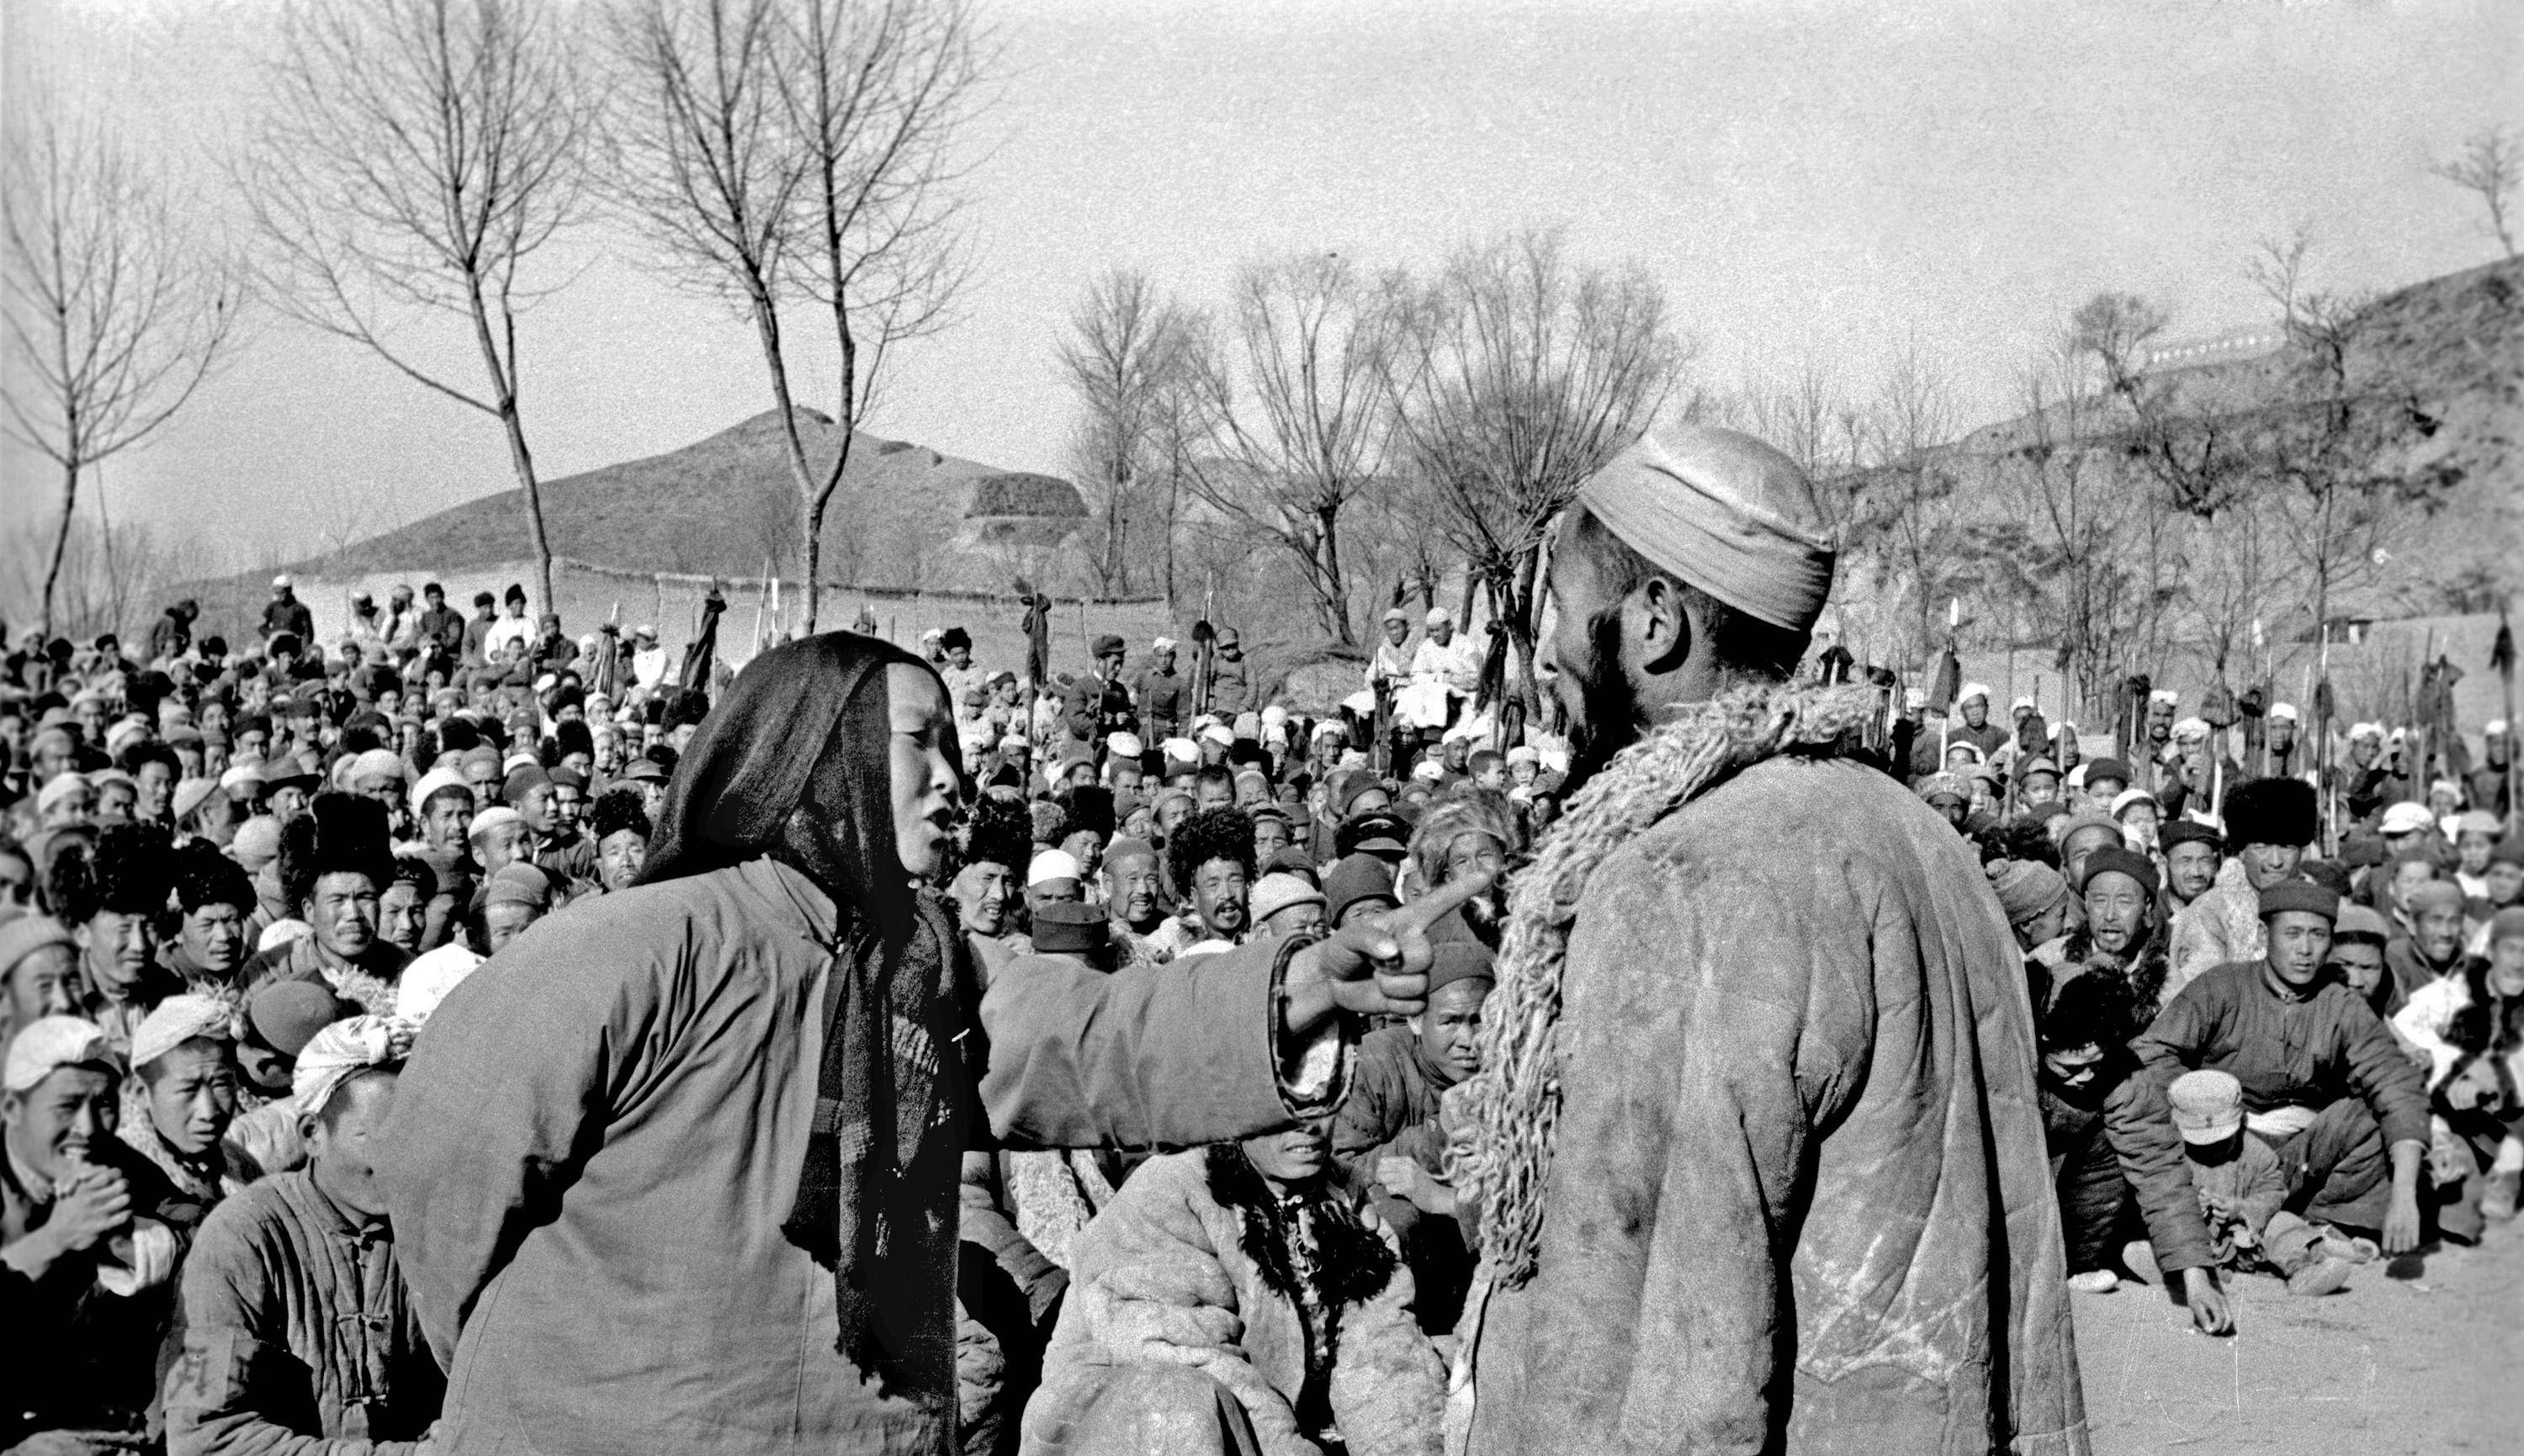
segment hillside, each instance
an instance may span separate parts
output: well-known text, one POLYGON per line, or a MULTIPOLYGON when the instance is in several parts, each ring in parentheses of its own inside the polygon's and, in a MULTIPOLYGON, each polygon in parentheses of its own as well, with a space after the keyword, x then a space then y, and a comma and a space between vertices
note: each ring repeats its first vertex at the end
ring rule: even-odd
MULTIPOLYGON (((2374 615, 2400 615, 2454 604, 2428 594, 2462 580, 2492 594, 2524 590, 2524 260, 2509 260, 2411 285, 2373 302, 2348 357, 2348 381, 2356 406, 2355 434, 2377 472, 2409 485, 2433 487, 2435 510, 2416 522, 2402 554, 2412 563, 2401 590, 2356 606, 2374 615)), ((2247 457, 2261 449, 2293 410, 2298 355, 2284 350, 2268 356, 2185 369, 2159 377, 2170 413, 2190 418, 2195 432, 2212 425, 2247 457)), ((1937 454, 1957 465, 1999 463, 2036 445, 2035 419, 2025 415, 1981 428, 1937 454)), ((2108 470, 2130 472, 2130 436, 2108 433, 2092 441, 2089 452, 2108 470)), ((1956 472, 1966 488, 1996 479, 1997 471, 1964 468, 1956 472)))
MULTIPOLYGON (((555 556, 612 570, 759 577, 767 562, 793 579, 801 570, 796 493, 776 416, 768 412, 682 449, 547 482, 542 489, 547 535, 555 556)), ((1005 590, 1009 576, 1029 568, 1073 531, 1086 510, 1074 486, 1053 477, 1012 472, 862 433, 856 437, 845 478, 827 510, 822 577, 833 583, 882 589, 1005 590)), ((510 490, 471 501, 290 568, 305 574, 340 578, 380 572, 457 577, 522 558, 527 540, 521 491, 510 490)), ((838 432, 826 416, 802 409, 812 463, 823 469, 838 447, 838 432)))

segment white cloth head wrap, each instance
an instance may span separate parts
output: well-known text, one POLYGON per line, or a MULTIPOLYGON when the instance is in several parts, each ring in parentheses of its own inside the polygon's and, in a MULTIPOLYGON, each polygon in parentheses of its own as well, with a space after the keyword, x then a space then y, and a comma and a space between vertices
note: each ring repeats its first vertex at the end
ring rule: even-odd
POLYGON ((390 1065, 394 1060, 394 1029, 386 1018, 365 1014, 330 1024, 318 1032, 301 1051, 295 1063, 292 1086, 294 1099, 302 1116, 320 1112, 339 1086, 354 1074, 368 1068, 390 1065))
POLYGON ((1759 440, 1734 431, 1702 426, 1686 426, 1644 436, 1588 480, 1576 499, 1612 533, 1650 561, 1754 617, 1790 631, 1809 631, 1822 609, 1831 588, 1837 550, 1826 532, 1778 513, 1772 502, 1812 500, 1812 486, 1792 460, 1759 440))
POLYGON ((485 958, 462 945, 449 944, 423 953, 409 964, 397 982, 395 1009, 397 1018, 420 1027, 454 988, 485 962, 485 958))
POLYGON ((92 1022, 70 1016, 45 1016, 27 1023, 10 1042, 5 1060, 5 1078, 0 1081, 11 1093, 32 1090, 56 1070, 70 1066, 92 1065, 120 1072, 121 1066, 102 1029, 92 1022))
POLYGON ((136 1070, 196 1037, 233 1040, 232 1011, 228 1003, 213 997, 189 993, 169 996, 140 1023, 133 1033, 130 1044, 130 1063, 136 1070))

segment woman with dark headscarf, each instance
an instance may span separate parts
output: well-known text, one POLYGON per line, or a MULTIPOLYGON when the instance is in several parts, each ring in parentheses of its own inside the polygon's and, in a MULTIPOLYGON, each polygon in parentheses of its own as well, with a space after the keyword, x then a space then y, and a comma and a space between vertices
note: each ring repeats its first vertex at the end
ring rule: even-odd
POLYGON ((444 1452, 947 1452, 955 1447, 954 1257, 960 1154, 993 1136, 1042 1145, 1189 1145, 1248 1136, 1329 1108, 1341 1089, 1344 1010, 1416 1009, 1428 954, 1422 926, 1445 907, 1313 945, 1272 946, 1107 975, 1062 960, 1020 962, 982 994, 944 901, 914 887, 937 871, 960 788, 948 701, 932 668, 885 643, 836 632, 773 649, 742 673, 681 760, 640 885, 551 915, 461 984, 434 1013, 401 1086, 379 1162, 404 1266, 450 1386, 437 1445, 444 1452))

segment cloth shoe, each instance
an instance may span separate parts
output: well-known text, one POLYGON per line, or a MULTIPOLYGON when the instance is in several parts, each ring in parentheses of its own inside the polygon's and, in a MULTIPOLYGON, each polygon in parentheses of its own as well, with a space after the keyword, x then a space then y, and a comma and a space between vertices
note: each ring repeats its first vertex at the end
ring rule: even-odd
POLYGON ((2143 1285, 2161 1286, 2164 1282, 2151 1242, 2144 1240, 2135 1240, 2125 1244, 2121 1250, 2121 1262, 2136 1282, 2143 1285))
POLYGON ((2353 1267, 2348 1260, 2334 1256, 2322 1258, 2302 1267, 2287 1278, 2287 1288, 2292 1295, 2316 1296, 2334 1293, 2344 1289, 2349 1284, 2353 1267))
POLYGON ((2323 1256, 2341 1258, 2354 1265, 2372 1263, 2381 1257, 2381 1248, 2374 1240, 2359 1237, 2348 1236, 2333 1228, 2324 1227, 2317 1252, 2323 1256))
POLYGON ((2097 1269, 2070 1276, 2065 1283, 2071 1290, 2087 1293, 2102 1293, 2111 1292, 2117 1288, 2119 1282, 2118 1276, 2110 1269, 2097 1269))

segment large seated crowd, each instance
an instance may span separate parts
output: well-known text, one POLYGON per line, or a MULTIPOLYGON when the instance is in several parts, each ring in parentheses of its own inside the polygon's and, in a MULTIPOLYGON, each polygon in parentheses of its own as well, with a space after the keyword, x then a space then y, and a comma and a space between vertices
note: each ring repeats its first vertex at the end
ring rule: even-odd
MULTIPOLYGON (((512 941, 557 941, 588 903, 637 886, 686 752, 726 680, 643 628, 570 636, 516 590, 459 613, 436 585, 355 601, 329 643, 283 577, 262 618, 223 642, 180 603, 138 644, 23 638, 0 668, 0 1031, 7 1043, 0 1286, 12 1347, 0 1450, 407 1451, 427 1445, 448 1380, 399 1267, 375 1152, 404 1061, 434 1037, 433 1012, 472 977, 502 977, 512 941)), ((951 705, 964 782, 938 891, 985 981, 1063 956, 1098 971, 1177 962, 1367 922, 1467 881, 1484 887, 1435 921, 1425 1009, 1364 1031, 1338 1105, 1282 1132, 1191 1149, 974 1148, 963 1157, 955 1346, 963 1448, 1013 1451, 1124 1382, 1209 1375, 1266 1452, 1430 1450, 1481 1210, 1456 1197, 1447 1092, 1473 1076, 1512 882, 1561 812, 1569 743, 1483 699, 1488 643, 1436 608, 1387 613, 1354 697, 1311 713, 1275 695, 1229 627, 1198 651, 1100 638, 1091 666, 1031 681, 949 627, 921 642, 951 705)), ((2024 701, 2006 719, 1969 684, 1943 715, 1896 697, 1867 753, 1968 840, 2019 946, 2033 1021, 2042 1110, 2072 1287, 2166 1285, 2210 1334, 2231 1330, 2230 1281, 2263 1276, 2310 1298, 2379 1275, 2381 1262, 2512 1219, 2524 1161, 2524 864, 2509 724, 2489 722, 2468 771, 2428 779, 2413 736, 2356 723, 2330 752, 2285 703, 2207 721, 2162 692, 2109 757, 2024 701)))

